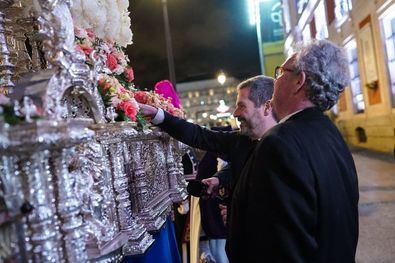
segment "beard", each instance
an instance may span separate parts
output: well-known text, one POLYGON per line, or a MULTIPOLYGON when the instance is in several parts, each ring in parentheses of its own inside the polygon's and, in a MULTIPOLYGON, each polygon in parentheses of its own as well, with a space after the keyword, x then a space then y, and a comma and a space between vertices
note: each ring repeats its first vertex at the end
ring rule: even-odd
POLYGON ((238 118, 238 120, 240 123, 240 133, 244 135, 251 136, 252 134, 252 129, 249 122, 245 121, 247 120, 243 118, 238 118))

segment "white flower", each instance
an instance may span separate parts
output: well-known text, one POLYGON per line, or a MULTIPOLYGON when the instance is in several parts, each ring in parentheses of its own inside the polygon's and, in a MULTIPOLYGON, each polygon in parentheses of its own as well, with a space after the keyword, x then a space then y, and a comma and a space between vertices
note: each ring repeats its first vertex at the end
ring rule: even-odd
POLYGON ((96 36, 110 42, 115 42, 125 47, 127 45, 132 43, 132 32, 130 28, 130 21, 128 9, 129 1, 127 0, 74 0, 71 10, 73 17, 75 26, 87 29, 88 28, 92 28, 96 36))
POLYGON ((114 73, 117 75, 119 75, 123 73, 124 69, 124 67, 122 67, 122 66, 118 64, 117 67, 113 70, 113 74, 114 73))
POLYGON ((106 53, 111 53, 111 47, 105 42, 103 42, 100 47, 100 49, 104 51, 106 53))
POLYGON ((111 97, 111 103, 113 107, 117 108, 118 106, 122 101, 115 95, 116 96, 111 97))

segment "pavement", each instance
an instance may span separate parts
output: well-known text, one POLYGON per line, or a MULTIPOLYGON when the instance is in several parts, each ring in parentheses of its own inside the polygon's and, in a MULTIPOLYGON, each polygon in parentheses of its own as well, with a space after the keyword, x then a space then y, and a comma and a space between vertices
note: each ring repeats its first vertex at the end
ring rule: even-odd
POLYGON ((361 150, 353 150, 353 156, 357 169, 359 180, 360 199, 359 204, 359 239, 356 258, 356 263, 391 263, 395 262, 395 161, 393 156, 379 154, 361 150))

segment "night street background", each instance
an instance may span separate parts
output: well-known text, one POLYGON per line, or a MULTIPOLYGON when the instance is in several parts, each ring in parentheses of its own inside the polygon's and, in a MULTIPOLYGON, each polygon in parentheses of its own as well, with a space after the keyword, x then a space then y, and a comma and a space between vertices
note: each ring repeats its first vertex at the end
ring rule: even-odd
MULTIPOLYGON (((168 0, 168 9, 176 75, 177 82, 213 77, 222 69, 229 76, 234 76, 241 79, 259 74, 259 60, 255 27, 249 25, 246 1, 238 0, 212 0, 208 1, 194 0, 168 0)), ((128 47, 127 52, 135 72, 135 84, 138 89, 152 89, 154 84, 160 80, 169 78, 167 60, 162 8, 161 0, 136 0, 130 2, 131 19, 134 43, 128 47)))

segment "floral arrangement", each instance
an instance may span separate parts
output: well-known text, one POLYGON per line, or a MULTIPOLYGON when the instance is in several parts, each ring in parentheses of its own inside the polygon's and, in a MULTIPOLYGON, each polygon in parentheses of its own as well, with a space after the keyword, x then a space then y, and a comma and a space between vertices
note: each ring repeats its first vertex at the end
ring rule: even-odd
POLYGON ((120 46, 111 42, 107 42, 97 37, 94 33, 92 29, 82 29, 75 26, 76 45, 75 47, 77 51, 84 53, 86 57, 86 62, 91 65, 92 65, 96 62, 92 61, 99 59, 105 63, 103 70, 107 75, 111 75, 117 78, 120 83, 125 87, 129 88, 133 88, 134 73, 132 68, 127 64, 131 63, 120 46))
POLYGON ((151 92, 135 90, 133 85, 134 75, 133 69, 128 65, 130 61, 123 51, 122 47, 99 38, 95 34, 92 29, 83 29, 75 27, 76 43, 76 50, 84 53, 88 64, 93 65, 98 58, 104 62, 103 72, 99 75, 98 88, 100 93, 106 106, 110 106, 114 107, 118 116, 116 119, 120 121, 125 120, 137 121, 141 126, 145 123, 144 118, 138 114, 139 108, 137 102, 147 104, 161 108, 176 116, 183 117, 184 115, 183 111, 173 106, 171 98, 166 99, 161 95, 151 92))
POLYGON ((139 103, 146 104, 153 106, 157 108, 162 108, 162 109, 167 111, 171 114, 178 117, 183 118, 184 118, 184 112, 182 109, 174 107, 172 103, 172 99, 169 97, 170 98, 165 98, 161 95, 154 92, 142 91, 136 91, 135 93, 134 91, 134 96, 135 100, 139 103))
POLYGON ((100 60, 105 63, 98 81, 98 89, 103 99, 105 105, 114 107, 118 117, 115 119, 121 121, 138 121, 141 125, 142 118, 137 116, 139 108, 137 103, 134 99, 133 92, 134 84, 133 86, 134 74, 133 69, 129 65, 129 60, 119 45, 105 41, 97 37, 94 33, 92 29, 83 29, 76 27, 75 30, 75 34, 76 50, 85 54, 87 64, 94 65, 96 60, 100 60))
POLYGON ((75 26, 82 28, 90 28, 95 35, 106 42, 113 43, 118 43, 120 46, 125 47, 132 43, 133 34, 130 28, 131 24, 128 10, 129 4, 129 0, 74 0, 71 9, 71 11, 75 26))
POLYGON ((126 120, 137 121, 139 108, 137 101, 135 100, 133 92, 125 88, 121 84, 118 79, 111 76, 105 74, 101 74, 98 83, 98 88, 106 105, 111 106, 115 108, 118 114, 118 119, 122 120, 126 120))

